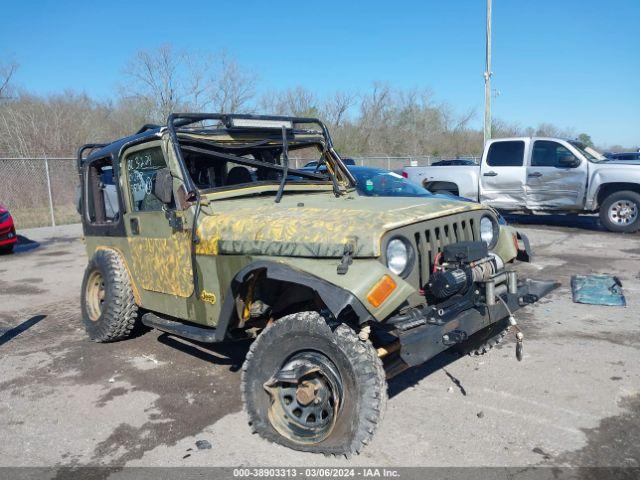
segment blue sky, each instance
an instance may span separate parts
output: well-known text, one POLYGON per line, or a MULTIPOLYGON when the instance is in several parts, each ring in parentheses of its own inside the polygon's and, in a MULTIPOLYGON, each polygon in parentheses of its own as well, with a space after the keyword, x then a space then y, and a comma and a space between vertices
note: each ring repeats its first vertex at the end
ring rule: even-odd
MULTIPOLYGON (((476 126, 482 124, 485 0, 352 2, 324 0, 320 2, 256 1, 215 2, 115 1, 88 2, 50 1, 3 2, 0 24, 0 60, 13 59, 21 65, 16 80, 21 86, 43 94, 71 88, 103 98, 111 96, 121 79, 122 67, 137 50, 152 48, 164 43, 199 51, 226 49, 246 68, 257 73, 263 90, 302 85, 321 95, 334 90, 364 90, 378 80, 399 87, 431 87, 438 100, 448 102, 461 112, 476 108, 476 126)), ((597 144, 639 145, 640 137, 640 0, 494 0, 494 88, 500 91, 493 108, 496 117, 528 127, 548 122, 591 134, 597 144)))

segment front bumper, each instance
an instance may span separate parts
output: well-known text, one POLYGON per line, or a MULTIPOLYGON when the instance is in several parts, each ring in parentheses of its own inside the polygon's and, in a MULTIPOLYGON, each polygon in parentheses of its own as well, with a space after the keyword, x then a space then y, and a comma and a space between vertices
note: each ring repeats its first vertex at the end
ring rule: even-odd
POLYGON ((527 280, 517 282, 517 288, 495 290, 496 300, 485 302, 457 312, 443 309, 419 307, 413 308, 394 318, 389 319, 390 323, 395 323, 397 327, 395 331, 399 342, 399 356, 409 366, 414 366, 425 362, 441 352, 457 344, 466 341, 471 335, 488 326, 504 319, 523 306, 534 303, 560 285, 556 282, 548 281, 527 280))

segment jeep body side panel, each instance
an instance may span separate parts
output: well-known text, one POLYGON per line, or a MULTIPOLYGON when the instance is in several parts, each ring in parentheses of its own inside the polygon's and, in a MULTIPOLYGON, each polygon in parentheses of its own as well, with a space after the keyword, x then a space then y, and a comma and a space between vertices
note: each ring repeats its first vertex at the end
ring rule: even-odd
MULTIPOLYGON (((132 267, 133 261, 129 244, 126 237, 86 237, 86 243, 88 255, 92 256, 96 250, 107 248, 117 251, 122 257, 130 275, 134 290, 136 303, 145 309, 173 317, 208 326, 216 326, 220 317, 221 305, 224 298, 224 292, 220 292, 219 281, 216 275, 218 268, 218 263, 215 257, 206 257, 198 258, 197 267, 202 279, 205 294, 198 298, 192 295, 187 297, 153 291, 143 288, 132 267)), ((233 278, 233 275, 252 260, 238 256, 228 259, 225 263, 229 269, 229 278, 233 278)), ((161 263, 164 259, 159 255, 148 258, 150 262, 161 263)))
POLYGON ((159 168, 165 168, 169 162, 160 141, 156 140, 133 146, 124 151, 121 157, 122 170, 127 173, 119 179, 125 199, 124 223, 127 234, 131 262, 130 266, 140 288, 150 291, 188 298, 193 292, 193 275, 191 261, 191 236, 189 231, 176 231, 170 226, 163 210, 164 206, 152 195, 151 175, 159 168))

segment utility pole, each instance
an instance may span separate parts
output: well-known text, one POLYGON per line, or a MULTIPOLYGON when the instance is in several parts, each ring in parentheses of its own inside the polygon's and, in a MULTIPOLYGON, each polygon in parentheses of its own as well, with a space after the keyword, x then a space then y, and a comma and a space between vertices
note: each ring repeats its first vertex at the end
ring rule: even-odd
POLYGON ((484 140, 485 144, 491 137, 492 124, 491 115, 491 78, 492 74, 491 67, 491 48, 492 35, 491 31, 492 13, 492 0, 487 0, 486 19, 486 41, 485 64, 484 80, 485 84, 485 101, 484 124, 484 140))

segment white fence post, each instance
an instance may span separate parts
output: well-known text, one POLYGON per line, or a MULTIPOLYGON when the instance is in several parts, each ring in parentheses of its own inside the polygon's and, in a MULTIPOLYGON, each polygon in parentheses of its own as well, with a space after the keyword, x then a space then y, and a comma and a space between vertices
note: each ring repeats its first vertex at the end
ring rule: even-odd
POLYGON ((49 203, 51 220, 52 227, 56 227, 55 220, 54 209, 53 205, 52 190, 50 175, 48 160, 46 156, 45 156, 44 160, 46 176, 48 192, 49 203))

